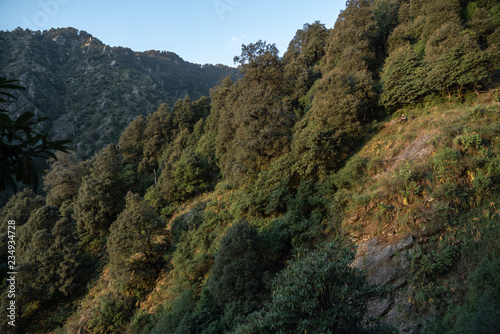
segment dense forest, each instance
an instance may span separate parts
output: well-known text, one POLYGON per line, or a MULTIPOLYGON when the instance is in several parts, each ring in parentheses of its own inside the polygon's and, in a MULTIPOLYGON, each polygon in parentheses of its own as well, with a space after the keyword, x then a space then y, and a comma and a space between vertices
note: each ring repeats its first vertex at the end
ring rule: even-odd
POLYGON ((14 112, 30 111, 51 118, 40 124, 39 128, 50 132, 54 139, 72 138, 74 153, 79 159, 87 159, 111 142, 116 142, 124 129, 134 118, 154 112, 162 102, 171 104, 187 95, 194 99, 209 95, 209 89, 217 84, 220 80, 229 75, 237 79, 238 70, 221 65, 200 65, 186 62, 173 52, 161 52, 157 51, 135 52, 127 48, 119 47, 109 47, 93 36, 84 31, 80 31, 73 28, 53 29, 46 31, 32 31, 19 28, 10 32, 0 31, 0 73, 5 77, 18 79, 26 89, 8 109, 14 112))
MULTIPOLYGON (((282 57, 274 44, 260 40, 244 46, 236 59, 242 78, 226 77, 204 97, 184 96, 174 102, 167 100, 155 111, 144 116, 142 107, 117 139, 83 162, 73 154, 56 151, 37 193, 28 187, 17 192, 0 211, 3 245, 7 245, 7 221, 16 221, 16 332, 21 333, 497 333, 500 329, 500 195, 500 4, 494 0, 348 0, 332 29, 319 22, 307 23, 296 33, 282 57)), ((2 319, 7 319, 10 285, 7 275, 8 249, 2 245, 2 319)), ((1 332, 10 333, 14 329, 2 320, 1 332)))

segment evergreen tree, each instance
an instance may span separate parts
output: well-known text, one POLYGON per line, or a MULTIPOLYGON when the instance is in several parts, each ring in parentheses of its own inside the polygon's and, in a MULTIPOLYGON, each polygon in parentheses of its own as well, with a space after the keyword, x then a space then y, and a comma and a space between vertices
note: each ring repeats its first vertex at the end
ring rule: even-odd
POLYGON ((263 281, 263 269, 261 265, 260 256, 259 252, 261 248, 260 239, 255 229, 250 226, 247 222, 238 222, 229 228, 225 236, 221 239, 220 247, 214 262, 210 278, 208 283, 208 287, 211 294, 226 314, 226 318, 230 319, 226 325, 230 327, 243 320, 247 314, 258 309, 262 302, 263 297, 265 293, 265 287, 263 281))
POLYGON ((144 135, 145 129, 147 124, 141 114, 129 124, 120 137, 118 145, 120 153, 123 155, 123 163, 138 164, 143 154, 143 145, 144 135))
POLYGON ((109 145, 93 158, 90 164, 89 171, 89 175, 84 177, 77 196, 75 212, 74 216, 77 222, 78 231, 80 238, 84 243, 97 242, 101 242, 109 233, 109 228, 123 207, 124 203, 123 199, 124 195, 123 183, 121 177, 121 160, 118 149, 115 145, 109 145))
POLYGON ((47 204, 52 206, 61 207, 63 203, 72 203, 76 198, 82 179, 86 172, 86 168, 73 156, 61 153, 56 153, 57 160, 51 160, 50 168, 44 177, 44 189, 47 193, 46 198, 47 204))
MULTIPOLYGON (((26 223, 29 218, 31 213, 37 209, 45 205, 45 199, 41 196, 35 194, 30 188, 26 188, 20 192, 12 196, 5 206, 0 210, 0 218, 4 225, 8 220, 16 220, 16 226, 20 226, 26 223)), ((4 231, 8 230, 5 225, 4 231)))
MULTIPOLYGON (((317 21, 312 24, 305 24, 302 29, 297 31, 296 34, 290 43, 286 52, 283 57, 284 67, 284 73, 286 80, 290 86, 292 99, 298 100, 305 96, 314 83, 321 75, 321 71, 318 66, 325 53, 328 31, 323 24, 317 21)), ((308 106, 302 101, 302 109, 308 106)))
POLYGON ((242 221, 236 223, 228 229, 225 235, 221 240, 219 249, 213 266, 209 283, 209 288, 213 296, 223 304, 241 301, 248 304, 252 304, 258 301, 263 289, 262 275, 263 274, 259 259, 260 241, 256 230, 250 226, 247 222, 242 221))
POLYGON ((78 292, 80 287, 85 286, 86 280, 83 276, 82 263, 84 258, 77 246, 75 235, 75 228, 71 220, 66 217, 61 217, 58 208, 46 205, 40 208, 32 213, 27 223, 19 228, 18 237, 18 247, 16 260, 19 264, 18 273, 18 284, 23 287, 19 291, 18 306, 22 312, 21 319, 24 327, 30 326, 33 308, 40 308, 35 312, 44 312, 43 306, 61 298, 69 296, 78 292))
MULTIPOLYGON (((373 0, 350 0, 346 2, 346 9, 342 11, 337 20, 328 40, 327 46, 326 57, 324 63, 324 73, 337 66, 339 61, 349 63, 353 53, 363 62, 365 67, 370 71, 374 71, 378 68, 381 61, 382 53, 381 46, 375 44, 378 39, 377 33, 378 29, 377 22, 371 4, 373 0)), ((348 71, 352 69, 356 70, 356 67, 345 68, 345 66, 341 68, 348 71)))
POLYGON ((162 104, 154 113, 147 115, 146 119, 147 124, 144 130, 143 149, 142 159, 138 166, 138 172, 140 176, 152 178, 153 173, 158 169, 158 161, 161 155, 163 146, 172 139, 172 128, 171 111, 166 104, 162 104))
POLYGON ((410 47, 402 48, 391 53, 386 60, 381 76, 381 81, 383 85, 383 91, 380 97, 380 103, 388 107, 398 107, 417 102, 421 100, 429 91, 427 80, 427 75, 429 68, 424 62, 417 57, 410 47))
POLYGON ((283 68, 274 45, 269 45, 264 42, 260 41, 243 47, 242 56, 234 58, 241 63, 244 79, 233 85, 223 89, 231 89, 225 93, 225 103, 217 102, 221 108, 216 110, 218 121, 218 130, 216 140, 216 155, 222 173, 226 180, 235 185, 245 182, 246 178, 267 167, 270 162, 288 149, 294 116, 285 94, 285 86, 283 78, 283 68))
POLYGON ((126 205, 124 210, 119 214, 117 219, 110 228, 110 232, 107 244, 107 249, 109 256, 110 266, 110 270, 119 285, 124 284, 129 285, 134 281, 148 281, 155 272, 159 258, 156 239, 163 226, 161 219, 156 215, 153 208, 142 200, 138 195, 128 192, 126 196, 126 205))
POLYGON ((263 84, 274 86, 278 86, 281 82, 282 78, 281 66, 282 66, 279 56, 279 51, 275 44, 269 44, 264 41, 260 40, 255 43, 251 43, 247 45, 242 45, 242 51, 240 56, 234 56, 234 63, 239 63, 246 82, 251 82, 258 85, 263 84))

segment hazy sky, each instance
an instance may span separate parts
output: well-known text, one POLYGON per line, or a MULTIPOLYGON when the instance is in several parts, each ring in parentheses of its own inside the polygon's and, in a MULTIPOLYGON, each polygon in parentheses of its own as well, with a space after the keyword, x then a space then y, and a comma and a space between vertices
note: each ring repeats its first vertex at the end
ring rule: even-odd
POLYGON ((210 63, 215 64, 219 63, 234 66, 233 57, 241 53, 241 44, 254 43, 260 39, 276 44, 281 53, 285 52, 296 31, 306 23, 312 23, 317 20, 325 24, 327 28, 332 28, 341 10, 345 8, 345 0, 175 0, 134 0, 111 1, 107 0, 0 0, 0 30, 13 30, 19 27, 35 30, 46 30, 59 27, 70 27, 86 31, 107 45, 128 47, 135 51, 156 50, 174 52, 187 61, 202 64, 210 63))

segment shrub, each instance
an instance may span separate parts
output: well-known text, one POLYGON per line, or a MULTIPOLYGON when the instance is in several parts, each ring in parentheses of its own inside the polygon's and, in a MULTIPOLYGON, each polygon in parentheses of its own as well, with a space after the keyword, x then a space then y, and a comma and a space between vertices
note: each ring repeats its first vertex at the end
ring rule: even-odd
POLYGON ((363 322, 369 300, 384 296, 384 290, 377 286, 369 284, 361 271, 350 265, 354 258, 354 253, 352 249, 342 247, 339 243, 331 242, 317 246, 316 250, 308 251, 300 248, 295 257, 273 282, 272 302, 266 305, 263 310, 250 316, 248 322, 237 329, 235 333, 328 333, 347 333, 360 332, 370 327, 373 331, 386 329, 391 330, 383 326, 376 326, 369 320, 363 322))

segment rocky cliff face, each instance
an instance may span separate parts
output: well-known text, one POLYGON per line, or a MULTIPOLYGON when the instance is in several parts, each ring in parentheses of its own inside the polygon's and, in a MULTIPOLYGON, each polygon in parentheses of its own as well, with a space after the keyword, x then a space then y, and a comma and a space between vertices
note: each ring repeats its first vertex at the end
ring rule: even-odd
POLYGON ((411 275, 410 260, 409 255, 415 245, 416 239, 412 234, 407 237, 397 240, 385 241, 377 237, 368 238, 358 243, 358 251, 354 266, 365 271, 369 279, 370 283, 382 285, 391 287, 395 292, 390 294, 390 297, 384 300, 371 302, 369 306, 368 317, 372 317, 382 319, 398 328, 401 333, 417 333, 420 323, 407 319, 406 315, 410 313, 413 307, 412 303, 408 299, 409 292, 413 287, 408 281, 407 276, 411 275))
POLYGON ((16 104, 10 105, 11 112, 18 113, 28 110, 33 111, 39 116, 48 116, 52 120, 41 124, 58 139, 68 138, 73 140, 76 154, 82 158, 86 158, 102 147, 117 140, 122 130, 137 116, 155 111, 161 103, 173 104, 177 99, 181 99, 188 95, 194 100, 209 95, 209 89, 214 86, 226 75, 239 76, 236 69, 221 65, 200 65, 186 62, 174 53, 153 51, 143 52, 135 52, 126 48, 108 46, 86 32, 70 28, 40 32, 18 29, 11 32, 0 32, 0 75, 13 79, 18 79, 26 89, 16 104))

